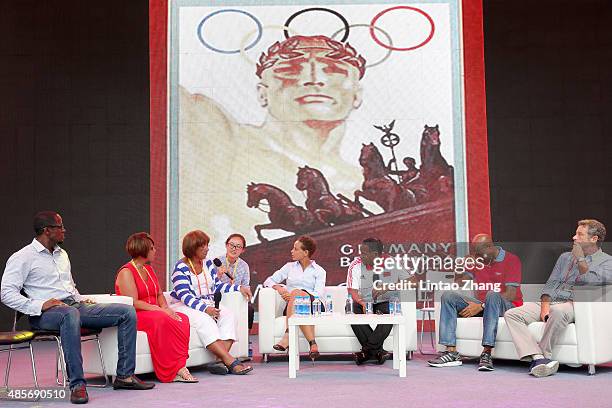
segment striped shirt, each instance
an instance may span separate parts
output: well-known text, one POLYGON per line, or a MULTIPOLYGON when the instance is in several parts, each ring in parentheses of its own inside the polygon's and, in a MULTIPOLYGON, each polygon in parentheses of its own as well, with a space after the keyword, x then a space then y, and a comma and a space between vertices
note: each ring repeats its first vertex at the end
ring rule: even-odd
POLYGON ((176 264, 171 277, 173 289, 170 295, 175 299, 183 303, 189 307, 202 312, 209 306, 214 305, 214 292, 226 293, 240 290, 240 285, 234 285, 221 282, 217 276, 217 270, 211 260, 206 260, 202 272, 198 275, 194 274, 185 262, 181 259, 176 264))

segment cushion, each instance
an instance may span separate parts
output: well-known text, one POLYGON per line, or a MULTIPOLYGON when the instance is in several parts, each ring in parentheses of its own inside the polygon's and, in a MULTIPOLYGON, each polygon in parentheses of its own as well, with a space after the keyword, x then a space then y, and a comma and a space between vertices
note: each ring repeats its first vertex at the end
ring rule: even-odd
MULTIPOLYGON (((459 318, 458 321, 456 334, 458 339, 476 340, 481 341, 483 333, 482 317, 473 317, 471 318, 459 318)), ((557 345, 577 345, 577 340, 575 324, 571 323, 561 335, 558 341, 557 345)), ((498 322, 498 328, 496 341, 503 341, 512 342, 512 338, 505 322, 504 318, 500 318, 498 322)), ((529 330, 535 339, 539 341, 543 334, 545 322, 535 322, 529 325, 529 330)))
POLYGON ((13 345, 22 343, 30 341, 34 337, 34 333, 30 331, 11 331, 9 332, 0 332, 0 345, 13 345))

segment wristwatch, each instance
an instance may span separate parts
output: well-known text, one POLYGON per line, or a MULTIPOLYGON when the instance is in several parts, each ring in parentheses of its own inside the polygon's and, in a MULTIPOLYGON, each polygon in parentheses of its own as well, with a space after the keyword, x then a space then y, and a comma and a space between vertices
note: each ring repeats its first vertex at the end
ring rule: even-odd
POLYGON ((578 263, 582 262, 586 262, 586 258, 583 256, 578 258, 577 257, 577 261, 578 263))

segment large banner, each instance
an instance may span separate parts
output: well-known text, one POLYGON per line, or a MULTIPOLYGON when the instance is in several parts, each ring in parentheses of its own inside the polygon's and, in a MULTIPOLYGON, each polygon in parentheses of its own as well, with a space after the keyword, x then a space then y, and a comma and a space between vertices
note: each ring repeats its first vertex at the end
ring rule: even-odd
MULTIPOLYGON (((167 120, 165 197, 152 198, 152 216, 160 216, 160 206, 166 209, 167 268, 180 257, 180 239, 190 230, 201 229, 211 236, 211 256, 224 254, 227 235, 237 232, 246 236, 247 250, 243 256, 251 266, 253 284, 259 283, 290 259, 289 251, 298 235, 308 234, 317 240, 319 248, 314 257, 328 272, 328 285, 345 281, 347 266, 359 250, 358 243, 369 236, 382 239, 394 253, 439 255, 455 253, 454 242, 465 242, 470 232, 469 212, 469 161, 486 163, 486 157, 468 156, 470 142, 466 136, 466 122, 483 123, 484 106, 466 114, 466 59, 464 53, 464 11, 459 0, 410 2, 364 1, 326 5, 300 1, 243 1, 171 0, 167 12, 167 120)), ((152 67, 161 66, 155 48, 155 34, 152 30, 152 67)), ((483 130, 473 137, 482 154, 483 130)), ((480 191, 489 201, 486 185, 480 191)), ((158 9, 154 20, 165 14, 158 9)))

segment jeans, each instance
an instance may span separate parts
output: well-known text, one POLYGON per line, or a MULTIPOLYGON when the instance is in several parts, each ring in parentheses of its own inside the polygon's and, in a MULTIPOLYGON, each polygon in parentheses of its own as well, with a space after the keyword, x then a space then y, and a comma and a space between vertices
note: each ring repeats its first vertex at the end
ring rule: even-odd
POLYGON ((126 378, 134 374, 135 367, 136 329, 137 321, 134 306, 122 304, 89 304, 77 302, 71 297, 61 301, 66 304, 53 307, 45 311, 39 316, 30 316, 29 320, 33 330, 46 330, 59 331, 71 389, 77 385, 86 383, 83 371, 81 349, 81 327, 94 329, 118 326, 118 360, 116 372, 118 378, 126 378))
MULTIPOLYGON (((467 301, 482 304, 480 300, 455 292, 446 292, 442 295, 441 302, 441 309, 439 335, 439 343, 448 346, 456 346, 456 330, 458 314, 461 310, 468 306, 467 301)), ((482 346, 494 347, 497 331, 499 317, 503 316, 506 311, 514 307, 513 303, 503 298, 499 292, 495 292, 489 291, 486 296, 484 310, 476 316, 483 316, 483 331, 482 346)))

